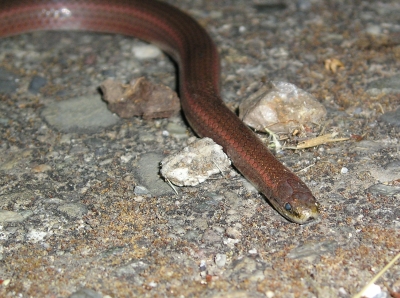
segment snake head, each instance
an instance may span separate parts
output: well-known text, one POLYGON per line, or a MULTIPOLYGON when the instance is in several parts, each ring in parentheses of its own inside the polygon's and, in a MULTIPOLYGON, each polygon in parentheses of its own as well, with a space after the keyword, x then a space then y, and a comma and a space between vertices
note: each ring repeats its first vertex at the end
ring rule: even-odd
POLYGON ((320 207, 318 203, 307 186, 298 178, 295 175, 293 178, 289 178, 282 182, 276 187, 275 192, 272 196, 276 198, 271 200, 273 205, 280 214, 290 221, 300 224, 304 224, 312 221, 318 218, 319 216, 320 207))

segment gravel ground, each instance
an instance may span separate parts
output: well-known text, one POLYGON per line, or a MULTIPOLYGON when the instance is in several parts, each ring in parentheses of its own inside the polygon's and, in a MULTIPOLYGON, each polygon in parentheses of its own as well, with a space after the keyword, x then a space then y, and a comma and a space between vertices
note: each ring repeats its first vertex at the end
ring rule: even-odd
MULTIPOLYGON (((313 94, 328 110, 328 117, 311 134, 325 130, 351 139, 304 150, 279 152, 278 157, 307 183, 322 205, 322 217, 317 223, 302 226, 287 222, 234 170, 194 187, 181 187, 176 195, 158 176, 158 163, 166 156, 183 148, 194 134, 182 117, 158 120, 120 119, 108 111, 98 91, 101 82, 110 77, 126 82, 135 77, 145 76, 151 80, 176 88, 175 65, 164 55, 155 53, 153 58, 139 58, 133 53, 147 44, 124 36, 63 32, 36 32, 0 40, 0 281, 0 297, 350 297, 356 293, 400 251, 400 5, 398 1, 319 1, 305 0, 294 3, 237 0, 209 1, 170 0, 206 27, 220 49, 222 68, 222 96, 233 110, 265 80, 287 81, 313 94), (326 59, 338 59, 344 65, 335 72, 324 67, 326 59)), ((382 287, 381 297, 390 297, 390 291, 400 292, 400 265, 396 264, 376 283, 382 287)), ((289 142, 297 142, 296 137, 289 135, 289 142)))

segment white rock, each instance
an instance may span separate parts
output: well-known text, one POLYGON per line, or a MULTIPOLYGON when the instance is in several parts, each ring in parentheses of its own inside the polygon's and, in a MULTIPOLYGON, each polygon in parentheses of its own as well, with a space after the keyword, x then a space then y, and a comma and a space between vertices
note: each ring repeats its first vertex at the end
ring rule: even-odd
POLYGON ((161 175, 172 183, 179 186, 194 186, 203 182, 212 175, 224 171, 232 164, 226 154, 222 151, 222 147, 209 138, 204 138, 195 141, 178 153, 167 157, 161 163, 161 175))
POLYGON ((382 291, 379 285, 373 284, 371 284, 368 288, 363 291, 362 296, 363 297, 369 298, 380 297, 379 295, 383 294, 382 293, 382 291))
POLYGON ((294 85, 286 82, 278 82, 272 81, 269 85, 265 85, 259 90, 241 103, 239 107, 239 117, 248 125, 259 131, 271 131, 275 133, 289 133, 307 123, 318 123, 326 114, 326 110, 324 106, 318 102, 315 97, 303 90, 298 88, 294 85))
POLYGON ((227 259, 227 258, 226 254, 216 254, 215 259, 215 263, 219 268, 220 266, 220 268, 225 266, 227 259))
POLYGON ((157 47, 153 45, 147 44, 143 44, 145 45, 138 45, 132 48, 132 50, 134 54, 135 57, 142 60, 145 59, 152 59, 157 57, 161 54, 161 50, 157 47))
POLYGON ((0 223, 7 222, 22 222, 24 219, 24 217, 20 214, 16 212, 5 210, 0 210, 0 223))
POLYGON ((49 234, 48 232, 40 231, 35 229, 31 229, 29 233, 28 232, 27 237, 31 242, 36 243, 40 241, 44 240, 45 237, 49 234))

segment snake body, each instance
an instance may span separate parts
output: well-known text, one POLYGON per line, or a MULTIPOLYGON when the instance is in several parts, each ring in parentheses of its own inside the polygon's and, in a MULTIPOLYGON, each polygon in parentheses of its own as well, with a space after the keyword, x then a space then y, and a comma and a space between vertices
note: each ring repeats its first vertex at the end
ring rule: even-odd
POLYGON ((137 37, 158 46, 167 53, 178 63, 180 83, 179 91, 184 114, 190 125, 199 136, 209 137, 222 146, 224 150, 231 159, 235 167, 263 193, 276 210, 288 220, 302 224, 317 218, 319 214, 319 206, 308 187, 293 173, 276 159, 254 133, 228 108, 224 104, 219 94, 220 67, 218 53, 215 45, 203 27, 198 24, 193 18, 169 4, 153 0, 3 0, 0 4, 0 36, 4 37, 36 30, 80 30, 122 34, 137 37))

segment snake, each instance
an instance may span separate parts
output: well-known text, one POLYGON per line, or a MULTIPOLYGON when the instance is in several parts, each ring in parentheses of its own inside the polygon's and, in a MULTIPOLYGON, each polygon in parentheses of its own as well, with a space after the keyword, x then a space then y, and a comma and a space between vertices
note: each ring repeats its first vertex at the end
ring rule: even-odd
POLYGON ((0 37, 6 37, 39 30, 76 30, 118 34, 135 37, 158 46, 178 64, 179 86, 178 90, 182 109, 187 122, 198 136, 211 138, 223 148, 237 170, 245 177, 262 193, 273 208, 289 221, 301 224, 312 222, 320 217, 320 205, 306 184, 295 174, 280 162, 254 132, 241 121, 224 103, 220 95, 220 62, 217 47, 203 26, 188 14, 168 3, 155 0, 2 0, 0 4, 0 37))

